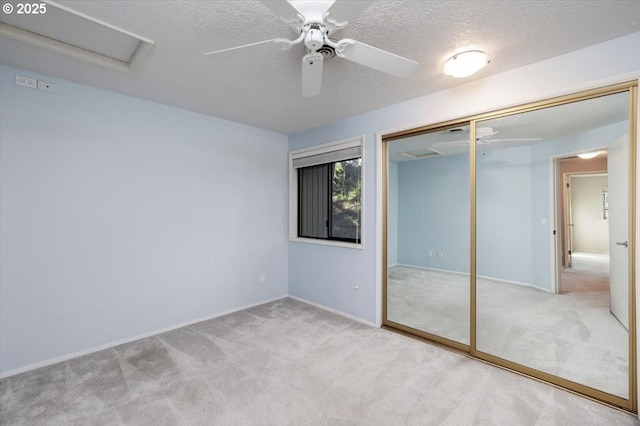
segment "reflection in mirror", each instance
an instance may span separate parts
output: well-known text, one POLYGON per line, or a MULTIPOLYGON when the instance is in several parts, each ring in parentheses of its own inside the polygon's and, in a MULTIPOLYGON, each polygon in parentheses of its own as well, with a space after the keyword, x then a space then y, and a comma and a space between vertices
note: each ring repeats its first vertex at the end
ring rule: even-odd
POLYGON ((623 398, 629 398, 629 360, 628 309, 629 303, 628 248, 618 243, 628 241, 629 129, 629 94, 625 92, 544 109, 531 111, 477 123, 476 227, 477 295, 477 350, 623 398), (597 157, 586 160, 576 155, 589 152, 598 152, 597 157), (603 188, 606 192, 606 214, 603 214, 603 188))
POLYGON ((456 342, 468 345, 470 333, 469 248, 469 125, 427 133, 389 142, 388 149, 387 264, 387 320, 399 324, 456 342))

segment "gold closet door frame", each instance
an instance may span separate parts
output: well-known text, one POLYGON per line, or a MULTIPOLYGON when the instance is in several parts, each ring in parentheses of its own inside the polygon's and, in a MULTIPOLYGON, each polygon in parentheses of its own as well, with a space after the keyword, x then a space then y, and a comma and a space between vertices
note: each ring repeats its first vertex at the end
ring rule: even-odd
POLYGON ((593 399, 634 413, 638 413, 636 310, 636 201, 636 177, 638 114, 638 81, 631 81, 494 111, 393 133, 382 136, 382 164, 383 200, 382 218, 383 230, 382 265, 383 290, 382 323, 384 327, 490 363, 496 366, 537 379, 593 399), (629 93, 629 207, 628 213, 630 242, 628 255, 629 279, 629 398, 625 399, 584 385, 477 350, 476 343, 476 186, 476 144, 471 142, 476 140, 476 124, 481 121, 493 119, 568 104, 623 92, 629 93), (390 321, 387 317, 388 221, 388 144, 407 137, 461 126, 470 124, 470 162, 469 166, 470 188, 470 344, 466 345, 446 338, 390 321))
MULTIPOLYGON (((387 312, 387 296, 388 242, 388 144, 395 140, 399 140, 410 136, 456 128, 471 124, 470 119, 457 119, 405 131, 382 136, 383 147, 382 152, 382 187, 382 222, 383 228, 382 264, 382 326, 410 337, 416 338, 459 353, 465 355, 470 355, 471 346, 425 331, 413 328, 406 325, 388 320, 387 312)), ((472 331, 470 343, 473 343, 474 333, 472 331)), ((474 161, 470 159, 470 167, 474 166, 474 161)), ((473 145, 470 152, 476 152, 473 145)), ((470 311, 470 318, 474 315, 470 311)), ((471 127, 470 131, 475 132, 471 127)))

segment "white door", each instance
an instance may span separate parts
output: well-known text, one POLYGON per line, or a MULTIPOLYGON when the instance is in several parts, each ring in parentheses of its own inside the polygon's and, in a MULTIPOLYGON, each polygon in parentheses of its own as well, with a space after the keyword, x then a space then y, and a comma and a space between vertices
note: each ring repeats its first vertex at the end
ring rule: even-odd
POLYGON ((629 250, 628 246, 631 242, 629 231, 629 149, 628 136, 623 137, 608 147, 608 195, 609 229, 610 277, 610 308, 613 315, 628 329, 629 317, 629 250))

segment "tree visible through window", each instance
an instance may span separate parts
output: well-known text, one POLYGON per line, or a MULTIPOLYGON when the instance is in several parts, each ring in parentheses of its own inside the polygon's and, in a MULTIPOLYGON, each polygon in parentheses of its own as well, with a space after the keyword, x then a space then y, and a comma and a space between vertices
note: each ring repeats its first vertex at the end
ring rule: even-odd
POLYGON ((353 159, 333 163, 331 215, 330 219, 331 229, 330 236, 339 239, 343 239, 356 242, 360 240, 360 221, 361 199, 361 159, 353 159))
POLYGON ((345 241, 359 243, 361 238, 361 158, 354 158, 335 162, 304 167, 298 169, 298 236, 302 237, 345 241))

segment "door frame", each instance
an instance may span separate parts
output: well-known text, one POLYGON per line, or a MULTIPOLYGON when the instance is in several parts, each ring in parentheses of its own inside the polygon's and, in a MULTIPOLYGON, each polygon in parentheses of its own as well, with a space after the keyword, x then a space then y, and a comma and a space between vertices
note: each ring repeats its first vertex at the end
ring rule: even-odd
POLYGON ((572 175, 588 175, 607 174, 607 170, 594 170, 578 172, 571 172, 561 173, 560 162, 561 160, 575 157, 579 154, 595 150, 606 151, 607 147, 603 146, 596 148, 591 148, 587 150, 572 151, 551 157, 553 177, 550 181, 552 186, 550 193, 552 194, 551 215, 554 221, 554 236, 552 244, 552 273, 553 293, 558 294, 562 293, 562 281, 561 276, 563 268, 563 263, 568 257, 564 247, 568 247, 568 241, 569 207, 570 203, 567 192, 566 185, 572 175), (562 182, 562 193, 558 194, 558 182, 562 182))

